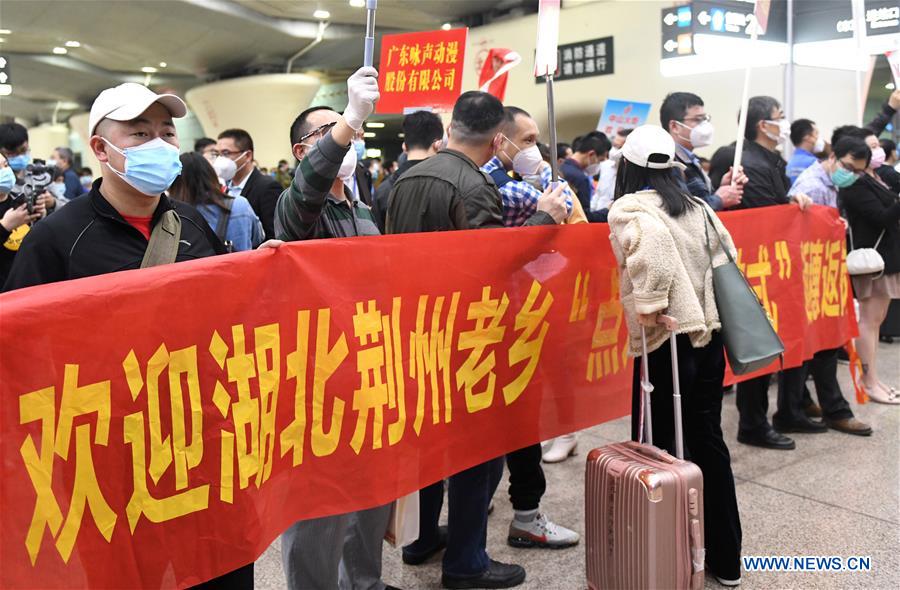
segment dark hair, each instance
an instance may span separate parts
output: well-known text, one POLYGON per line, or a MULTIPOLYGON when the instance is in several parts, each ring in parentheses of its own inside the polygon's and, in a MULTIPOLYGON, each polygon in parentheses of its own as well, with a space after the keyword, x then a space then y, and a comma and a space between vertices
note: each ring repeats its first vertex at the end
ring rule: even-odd
POLYGON ((60 158, 65 161, 71 166, 74 161, 74 154, 70 148, 61 146, 54 149, 59 154, 60 158))
POLYGON ((515 126, 515 120, 517 116, 523 116, 531 118, 531 115, 523 109, 513 106, 506 106, 504 109, 504 116, 503 127, 505 132, 508 131, 511 133, 515 126))
POLYGON ((84 167, 80 169, 79 175, 85 175, 85 174, 93 176, 93 173, 90 167, 84 167))
POLYGON ((181 154, 182 171, 170 187, 169 194, 172 198, 195 206, 204 204, 213 203, 224 208, 224 199, 215 170, 209 162, 200 154, 196 152, 188 152, 181 154))
POLYGON ((791 125, 790 138, 794 146, 798 146, 806 136, 812 133, 814 128, 815 123, 808 119, 801 118, 794 121, 791 125))
POLYGON ((831 140, 832 146, 836 145, 843 137, 855 137, 864 141, 868 137, 874 134, 871 130, 853 125, 844 125, 834 129, 831 140))
POLYGON ((402 127, 404 135, 404 141, 408 149, 428 149, 434 142, 443 139, 444 128, 440 117, 435 113, 423 110, 420 110, 409 114, 405 116, 402 123, 402 127))
POLYGON ((561 159, 566 157, 566 151, 572 149, 572 145, 565 143, 557 143, 557 159, 561 159))
POLYGON ((308 122, 308 118, 311 113, 322 110, 335 111, 330 107, 321 105, 307 108, 299 114, 290 127, 290 138, 291 146, 299 143, 300 138, 312 131, 311 125, 308 122))
POLYGON ((757 137, 757 128, 760 121, 771 120, 772 111, 780 108, 780 103, 774 98, 767 96, 756 96, 749 99, 746 124, 744 133, 745 137, 748 141, 755 141, 757 137))
POLYGON ((897 149, 897 145, 893 140, 889 139, 880 139, 880 144, 882 148, 885 152, 887 157, 897 149))
POLYGON ((841 158, 848 154, 854 159, 866 160, 866 167, 868 167, 871 157, 871 150, 862 138, 851 135, 846 135, 837 141, 833 146, 833 151, 837 159, 841 158))
POLYGON ((580 153, 586 153, 592 151, 599 156, 608 153, 612 146, 611 142, 603 132, 597 131, 593 131, 581 137, 577 140, 577 144, 573 150, 580 153))
POLYGON ((629 128, 625 129, 620 129, 617 131, 617 135, 621 137, 626 138, 636 129, 634 128, 629 128))
POLYGON ((194 151, 200 153, 208 146, 217 144, 216 140, 207 137, 203 137, 196 140, 194 144, 194 151))
POLYGON ((538 149, 544 161, 550 163, 551 159, 550 149, 548 145, 541 142, 537 142, 538 149))
POLYGON ((673 92, 666 96, 660 107, 659 117, 661 126, 668 131, 670 121, 674 120, 681 122, 687 114, 687 110, 694 106, 704 106, 704 102, 698 95, 687 92, 673 92))
POLYGON ((9 123, 0 124, 0 147, 9 152, 14 152, 20 148, 23 144, 29 140, 27 129, 23 125, 13 122, 9 123))
POLYGON ((626 195, 645 190, 648 186, 659 194, 662 199, 664 208, 671 217, 679 217, 689 208, 695 207, 696 203, 691 196, 685 193, 671 169, 653 169, 639 166, 623 158, 618 165, 615 185, 614 200, 626 195))
POLYGON ((242 129, 233 128, 225 130, 218 135, 218 139, 222 139, 229 138, 233 140, 240 151, 253 151, 254 149, 253 141, 248 132, 242 129))
POLYGON ((478 145, 490 142, 504 119, 504 109, 502 103, 494 96, 485 92, 477 91, 469 91, 462 94, 457 100, 453 109, 451 123, 454 139, 462 143, 473 145, 478 145))

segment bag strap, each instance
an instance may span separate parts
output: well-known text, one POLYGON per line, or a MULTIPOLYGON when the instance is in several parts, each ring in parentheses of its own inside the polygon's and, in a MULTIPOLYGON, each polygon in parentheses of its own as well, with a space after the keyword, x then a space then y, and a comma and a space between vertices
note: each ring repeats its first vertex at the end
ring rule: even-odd
POLYGON ((144 268, 166 264, 174 263, 177 256, 181 233, 181 219, 173 208, 163 213, 160 219, 152 230, 148 245, 141 263, 140 268, 144 268))
POLYGON ((228 198, 226 197, 223 204, 218 206, 225 211, 222 211, 217 221, 215 232, 216 234, 223 243, 226 241, 226 235, 233 203, 233 198, 228 198))
POLYGON ((883 229, 878 238, 873 248, 877 250, 885 234, 886 229, 883 229))
POLYGON ((709 211, 705 203, 698 203, 703 209, 705 216, 706 244, 711 266, 712 266, 713 255, 709 237, 709 226, 712 226, 719 243, 729 262, 734 264, 735 260, 726 246, 721 235, 715 227, 715 226, 709 211))

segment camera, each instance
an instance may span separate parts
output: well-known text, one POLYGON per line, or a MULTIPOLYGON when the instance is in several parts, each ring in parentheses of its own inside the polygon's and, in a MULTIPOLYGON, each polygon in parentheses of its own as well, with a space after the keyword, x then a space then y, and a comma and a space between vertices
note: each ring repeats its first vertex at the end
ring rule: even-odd
POLYGON ((38 197, 48 189, 52 182, 52 169, 46 165, 45 160, 35 159, 32 164, 28 164, 22 177, 18 179, 10 192, 10 197, 16 208, 22 204, 27 204, 28 212, 32 213, 38 197))

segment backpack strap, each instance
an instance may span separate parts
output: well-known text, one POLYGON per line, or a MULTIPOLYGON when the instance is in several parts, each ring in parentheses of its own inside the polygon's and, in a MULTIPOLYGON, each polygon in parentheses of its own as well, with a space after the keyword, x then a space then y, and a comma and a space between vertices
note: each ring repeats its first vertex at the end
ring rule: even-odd
POLYGON ((140 268, 169 264, 175 262, 177 256, 181 233, 182 224, 180 218, 173 208, 163 213, 160 219, 153 228, 140 268))
POLYGON ((498 189, 509 183, 513 181, 513 180, 505 170, 505 169, 498 167, 490 172, 489 174, 494 181, 498 189))
POLYGON ((215 233, 223 243, 226 241, 227 230, 234 199, 233 198, 225 197, 220 207, 224 211, 221 211, 216 224, 215 233))

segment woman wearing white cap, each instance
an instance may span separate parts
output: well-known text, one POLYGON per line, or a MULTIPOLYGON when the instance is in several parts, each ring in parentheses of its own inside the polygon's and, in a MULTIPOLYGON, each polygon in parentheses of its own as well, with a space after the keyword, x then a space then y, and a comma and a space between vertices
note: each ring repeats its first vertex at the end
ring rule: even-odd
MULTIPOLYGON (((684 167, 675 159, 675 145, 671 135, 660 127, 649 125, 637 128, 626 140, 617 174, 614 201, 609 214, 612 247, 619 265, 621 298, 630 336, 630 354, 640 356, 642 327, 646 334, 650 383, 654 385, 651 404, 654 444, 674 453, 674 427, 669 330, 676 330, 680 386, 682 393, 685 453, 703 471, 704 491, 706 561, 708 569, 724 585, 740 584, 741 529, 729 452, 722 435, 721 420, 725 358, 712 281, 712 272, 706 237, 708 228, 714 265, 726 263, 726 255, 712 231, 718 232, 727 248, 736 256, 731 236, 707 205, 680 190, 672 169, 684 167), (708 225, 707 212, 713 220, 708 225)), ((637 439, 641 363, 638 357, 634 370, 632 426, 633 438, 637 439)))

